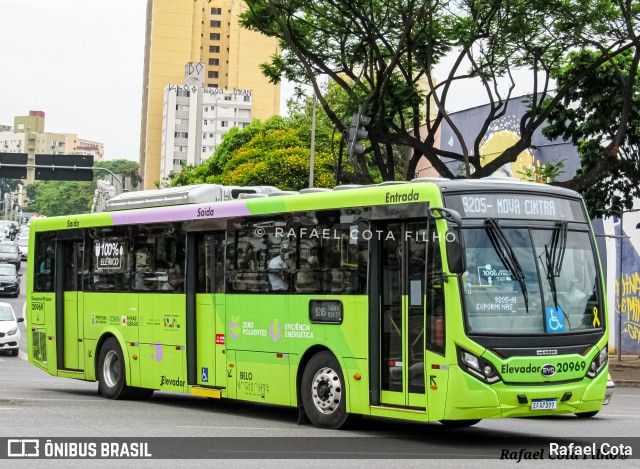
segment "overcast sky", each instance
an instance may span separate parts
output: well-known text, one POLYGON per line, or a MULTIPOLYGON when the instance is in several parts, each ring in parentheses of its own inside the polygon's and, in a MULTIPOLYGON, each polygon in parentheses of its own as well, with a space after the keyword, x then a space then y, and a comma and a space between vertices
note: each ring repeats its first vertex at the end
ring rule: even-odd
POLYGON ((14 115, 27 115, 30 110, 40 110, 46 113, 45 132, 77 133, 80 137, 104 143, 107 159, 123 158, 138 161, 146 0, 0 0, 0 124, 13 125, 14 115))
MULTIPOLYGON (((46 115, 45 128, 46 132, 77 133, 80 137, 104 143, 106 159, 123 159, 138 160, 139 148, 146 0, 0 0, 0 124, 13 125, 14 115, 27 115, 30 110, 44 111, 46 115)), ((284 85, 282 91, 283 103, 290 94, 291 86, 284 85)), ((467 106, 483 104, 461 97, 460 102, 467 106)))

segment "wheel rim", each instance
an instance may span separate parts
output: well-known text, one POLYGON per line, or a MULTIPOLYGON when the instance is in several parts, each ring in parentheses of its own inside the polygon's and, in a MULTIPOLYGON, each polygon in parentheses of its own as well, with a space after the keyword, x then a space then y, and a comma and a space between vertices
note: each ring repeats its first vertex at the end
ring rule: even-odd
POLYGON ((313 402, 317 410, 324 414, 331 414, 337 410, 340 404, 342 396, 342 387, 340 379, 337 373, 333 369, 326 367, 322 367, 315 375, 312 384, 312 394, 313 402))
POLYGON ((105 382, 109 388, 116 386, 119 379, 120 373, 120 363, 116 351, 110 350, 105 357, 103 368, 103 373, 105 382))

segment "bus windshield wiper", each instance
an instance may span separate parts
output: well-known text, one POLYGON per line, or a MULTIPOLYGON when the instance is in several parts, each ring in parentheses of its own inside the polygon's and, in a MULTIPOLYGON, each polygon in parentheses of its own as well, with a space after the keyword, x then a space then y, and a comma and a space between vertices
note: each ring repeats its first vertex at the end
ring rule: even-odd
POLYGON ((486 220, 486 229, 490 240, 502 263, 510 272, 512 277, 518 281, 523 295, 526 311, 528 314, 528 293, 525 281, 525 275, 510 244, 502 230, 495 219, 490 218, 486 220))
POLYGON ((546 276, 551 290, 552 296, 556 310, 558 309, 557 288, 555 279, 560 276, 561 271, 566 248, 567 232, 567 221, 561 221, 556 223, 556 227, 553 231, 549 244, 546 244, 544 249, 546 276))

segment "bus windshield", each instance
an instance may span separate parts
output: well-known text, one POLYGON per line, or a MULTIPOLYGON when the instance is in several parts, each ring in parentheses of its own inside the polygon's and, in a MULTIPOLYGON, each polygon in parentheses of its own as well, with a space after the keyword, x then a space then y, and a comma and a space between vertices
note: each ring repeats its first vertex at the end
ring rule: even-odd
POLYGON ((582 332, 590 332, 603 329, 603 318, 600 309, 597 269, 591 242, 587 232, 566 230, 566 225, 557 224, 548 228, 520 228, 504 227, 499 229, 512 253, 509 257, 504 255, 504 246, 496 243, 492 225, 465 229, 467 269, 463 278, 463 291, 468 332, 472 334, 530 335, 582 332), (513 263, 519 267, 514 273, 513 263))

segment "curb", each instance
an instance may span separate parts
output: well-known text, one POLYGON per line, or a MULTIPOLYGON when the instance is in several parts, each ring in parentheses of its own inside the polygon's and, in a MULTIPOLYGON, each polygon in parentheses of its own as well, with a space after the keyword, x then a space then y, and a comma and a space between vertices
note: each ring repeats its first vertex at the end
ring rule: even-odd
POLYGON ((615 386, 618 387, 640 387, 640 380, 616 380, 614 379, 615 386))

